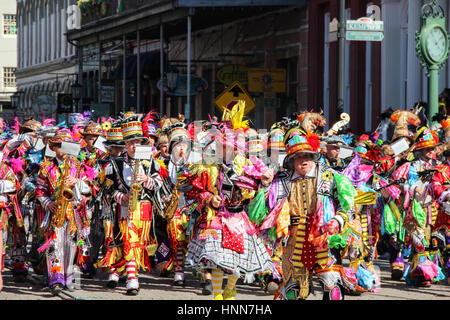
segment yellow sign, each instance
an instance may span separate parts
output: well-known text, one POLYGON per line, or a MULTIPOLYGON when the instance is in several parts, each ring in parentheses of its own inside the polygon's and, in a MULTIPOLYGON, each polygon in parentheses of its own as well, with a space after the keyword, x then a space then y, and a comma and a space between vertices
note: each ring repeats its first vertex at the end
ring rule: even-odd
POLYGON ((217 71, 217 79, 222 83, 226 85, 229 85, 236 81, 243 85, 247 85, 248 83, 248 67, 247 67, 243 65, 238 65, 234 64, 232 65, 226 65, 217 71))
POLYGON ((225 108, 231 110, 234 105, 240 100, 245 101, 245 110, 244 114, 247 114, 256 107, 255 103, 253 100, 243 87, 237 81, 233 83, 215 99, 215 103, 222 113, 225 108))
POLYGON ((250 92, 286 92, 286 70, 281 68, 274 69, 256 68, 250 68, 248 72, 248 86, 250 92))

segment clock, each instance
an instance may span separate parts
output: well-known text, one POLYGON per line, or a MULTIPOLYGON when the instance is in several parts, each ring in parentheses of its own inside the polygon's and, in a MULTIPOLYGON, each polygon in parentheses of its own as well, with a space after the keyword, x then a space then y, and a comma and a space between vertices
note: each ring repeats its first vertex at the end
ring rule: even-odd
POLYGON ((430 59, 436 63, 442 62, 446 57, 447 50, 448 44, 448 38, 447 33, 443 30, 441 26, 435 25, 429 31, 425 36, 425 48, 428 55, 430 59))

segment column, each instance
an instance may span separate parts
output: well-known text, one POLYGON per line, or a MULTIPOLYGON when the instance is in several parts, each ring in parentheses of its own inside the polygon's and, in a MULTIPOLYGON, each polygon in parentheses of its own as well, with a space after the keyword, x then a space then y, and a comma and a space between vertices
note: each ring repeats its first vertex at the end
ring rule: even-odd
POLYGON ((41 25, 41 21, 40 17, 41 13, 41 5, 39 0, 36 5, 36 31, 37 37, 36 35, 37 40, 36 53, 36 58, 37 64, 40 64, 41 62, 41 52, 42 42, 41 25))
POLYGON ((38 35, 37 24, 37 14, 36 5, 34 4, 33 3, 31 12, 32 18, 32 22, 31 26, 32 30, 31 35, 32 33, 32 48, 31 46, 32 54, 32 63, 33 65, 37 64, 37 51, 38 43, 37 39, 38 35))
POLYGON ((401 51, 400 42, 400 23, 399 19, 400 13, 400 2, 383 2, 381 12, 385 27, 384 34, 384 39, 382 43, 381 57, 382 65, 382 78, 381 82, 382 90, 382 112, 391 106, 396 107, 400 107, 400 96, 401 88, 400 84, 401 80, 400 66, 401 62, 400 55, 401 51))
POLYGON ((45 5, 46 7, 46 13, 45 17, 46 23, 46 28, 45 32, 46 36, 46 44, 45 61, 49 61, 50 60, 51 48, 51 28, 50 9, 50 3, 48 0, 45 5))
POLYGON ((141 113, 141 45, 140 36, 140 32, 138 29, 137 34, 137 70, 136 74, 137 80, 136 78, 137 86, 137 96, 136 105, 137 113, 141 113))
POLYGON ((186 119, 188 123, 191 118, 190 111, 191 113, 191 97, 190 93, 191 89, 191 24, 192 26, 191 19, 192 21, 191 13, 192 15, 191 10, 190 8, 189 13, 187 19, 187 90, 187 101, 185 109, 185 113, 186 119))
POLYGON ((122 110, 125 111, 126 111, 127 107, 126 106, 126 63, 126 36, 124 33, 123 38, 123 56, 122 63, 123 61, 122 70, 122 79, 123 83, 122 90, 122 110))
MULTIPOLYGON (((164 74, 164 25, 160 23, 160 73, 161 87, 163 86, 164 74)), ((160 97, 160 104, 159 108, 161 115, 163 115, 164 99, 164 91, 160 89, 159 93, 160 97)))
POLYGON ((62 57, 66 57, 67 55, 67 36, 65 35, 67 32, 67 10, 68 6, 67 5, 67 1, 64 1, 64 5, 62 5, 62 7, 60 11, 61 19, 61 28, 62 32, 61 35, 61 39, 60 56, 62 57))
POLYGON ((78 106, 76 106, 77 110, 77 112, 82 112, 83 100, 84 93, 83 80, 83 48, 81 45, 77 47, 78 61, 78 75, 77 80, 78 78, 78 84, 82 86, 81 89, 81 94, 78 106))
POLYGON ((99 40, 98 47, 98 87, 97 94, 98 100, 97 98, 99 105, 101 102, 101 85, 102 71, 101 56, 102 44, 99 40))
POLYGON ((18 67, 19 69, 23 68, 23 54, 24 50, 23 49, 23 31, 24 25, 23 12, 23 8, 22 6, 18 6, 17 13, 17 19, 18 31, 17 35, 18 43, 18 50, 17 54, 18 60, 18 67))
POLYGON ((61 22, 61 13, 62 15, 61 9, 61 5, 59 1, 58 0, 55 4, 55 8, 56 32, 56 39, 55 58, 59 58, 62 57, 61 52, 61 46, 63 38, 64 37, 62 33, 61 22))
POLYGON ((415 46, 416 47, 415 32, 420 29, 420 13, 421 5, 419 1, 413 0, 408 0, 408 26, 407 24, 408 31, 408 42, 407 57, 403 57, 407 60, 407 91, 407 106, 412 107, 421 97, 421 67, 417 58, 415 46))

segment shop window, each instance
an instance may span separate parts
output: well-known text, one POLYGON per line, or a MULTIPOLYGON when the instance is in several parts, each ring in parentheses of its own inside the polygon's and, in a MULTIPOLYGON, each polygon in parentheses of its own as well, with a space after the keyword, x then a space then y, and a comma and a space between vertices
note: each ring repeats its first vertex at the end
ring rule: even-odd
POLYGON ((298 57, 281 60, 278 61, 278 67, 286 69, 286 93, 277 93, 277 98, 280 99, 280 105, 277 109, 277 118, 279 121, 282 117, 289 116, 297 110, 298 102, 298 88, 299 84, 298 75, 298 58, 298 57))

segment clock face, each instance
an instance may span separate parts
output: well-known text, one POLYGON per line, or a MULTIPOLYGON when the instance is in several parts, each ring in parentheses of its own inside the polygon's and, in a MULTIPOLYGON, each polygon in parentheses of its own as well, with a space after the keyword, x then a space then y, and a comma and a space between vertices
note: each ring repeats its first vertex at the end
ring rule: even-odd
POLYGON ((443 59, 447 49, 447 36, 444 32, 440 27, 434 27, 427 35, 426 42, 426 46, 427 52, 430 58, 435 62, 439 62, 443 59))

